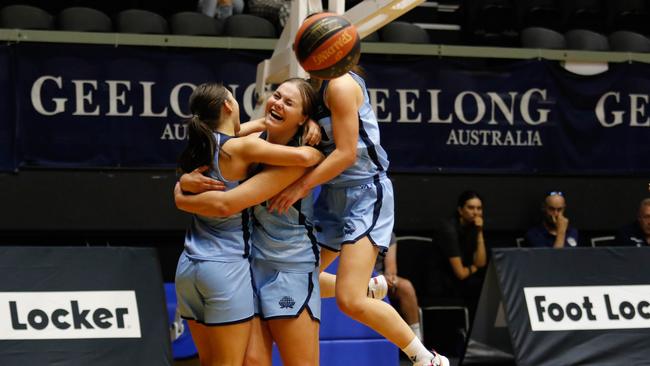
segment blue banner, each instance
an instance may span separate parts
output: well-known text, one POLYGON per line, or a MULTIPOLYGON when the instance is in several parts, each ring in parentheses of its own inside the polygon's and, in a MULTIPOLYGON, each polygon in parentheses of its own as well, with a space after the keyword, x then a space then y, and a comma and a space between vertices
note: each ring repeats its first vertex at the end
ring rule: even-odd
POLYGON ((12 171, 16 169, 15 150, 15 126, 14 103, 14 89, 13 82, 11 78, 10 67, 10 48, 5 45, 0 47, 0 171, 12 171))
MULTIPOLYGON (((367 72, 367 83, 382 131, 382 143, 388 152, 392 171, 417 172, 606 174, 646 174, 650 172, 647 143, 650 139, 650 118, 647 109, 650 102, 650 66, 645 64, 611 64, 609 72, 588 77, 571 74, 555 62, 534 60, 527 61, 463 60, 422 57, 363 55, 362 64, 367 72)), ((187 116, 187 100, 194 86, 207 81, 221 81, 231 87, 240 104, 242 121, 248 120, 254 109, 254 84, 257 64, 271 54, 267 51, 262 52, 215 49, 171 49, 77 45, 22 44, 17 46, 15 58, 16 90, 17 123, 21 154, 18 158, 22 166, 73 167, 174 167, 186 135, 181 120, 187 116)))
POLYGON ((378 59, 366 64, 369 77, 368 84, 373 87, 376 110, 382 125, 383 144, 389 152, 393 170, 423 172, 455 171, 466 172, 625 174, 650 172, 649 148, 650 134, 649 104, 650 84, 650 66, 642 64, 611 64, 609 72, 588 77, 571 74, 554 61, 525 61, 509 62, 489 60, 458 61, 438 58, 421 58, 399 63, 378 59))
MULTIPOLYGON (((194 86, 207 81, 221 81, 230 86, 237 98, 253 100, 251 95, 254 88, 256 65, 267 55, 254 52, 240 52, 224 50, 138 48, 134 47, 47 45, 21 45, 17 51, 18 96, 19 130, 23 165, 63 167, 173 167, 184 145, 185 133, 182 121, 189 116, 187 102, 194 86)), ((242 104, 242 117, 252 112, 252 105, 242 104)))

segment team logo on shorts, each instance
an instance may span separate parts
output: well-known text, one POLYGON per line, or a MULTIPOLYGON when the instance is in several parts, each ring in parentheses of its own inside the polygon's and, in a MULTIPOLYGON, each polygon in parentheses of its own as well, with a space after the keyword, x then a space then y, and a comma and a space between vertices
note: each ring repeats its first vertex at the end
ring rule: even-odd
POLYGON ((349 222, 345 224, 344 229, 344 234, 346 235, 350 235, 354 233, 356 229, 355 225, 353 223, 349 222))
POLYGON ((295 304, 295 300, 291 297, 289 296, 285 296, 280 299, 279 304, 281 309, 288 308, 293 308, 295 304))

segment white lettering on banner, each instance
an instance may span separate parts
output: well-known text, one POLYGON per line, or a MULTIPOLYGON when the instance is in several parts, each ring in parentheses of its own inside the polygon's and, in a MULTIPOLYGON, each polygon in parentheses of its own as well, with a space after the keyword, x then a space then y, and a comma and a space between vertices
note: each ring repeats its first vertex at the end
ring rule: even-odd
POLYGON ((141 338, 141 332, 135 291, 79 291, 69 292, 50 291, 46 292, 0 292, 0 340, 68 339, 105 338, 141 338))
POLYGON ((55 115, 61 113, 65 111, 66 98, 51 98, 55 105, 55 109, 50 111, 46 110, 42 102, 41 91, 46 81, 54 81, 56 86, 60 89, 62 88, 62 78, 47 75, 41 77, 34 82, 31 89, 31 98, 32 104, 34 108, 39 114, 49 116, 55 115))
POLYGON ((650 328, 650 285, 622 285, 620 286, 575 286, 553 287, 525 287, 524 292, 532 331, 549 331, 650 328))
POLYGON ((164 128, 162 134, 160 138, 162 140, 183 140, 187 138, 187 125, 179 123, 172 123, 174 124, 167 123, 164 128))
POLYGON ((75 107, 76 105, 75 111, 72 115, 79 116, 100 116, 99 106, 95 106, 95 109, 91 111, 86 111, 86 103, 88 103, 91 107, 93 103, 93 91, 97 90, 97 80, 71 80, 75 87, 75 107), (86 87, 86 86, 90 86, 90 90, 86 87))
POLYGON ((123 86, 127 91, 131 91, 131 82, 124 80, 107 80, 106 82, 109 88, 109 110, 106 115, 109 116, 133 116, 133 109, 130 105, 125 112, 121 112, 118 110, 120 106, 118 104, 124 105, 126 102, 125 98, 126 94, 123 92, 118 95, 118 87, 123 86))
POLYGON ((481 130, 451 130, 447 139, 446 145, 477 146, 543 146, 539 131, 534 131, 530 130, 524 131, 519 130, 513 131, 481 130))
POLYGON ((388 98, 389 94, 389 89, 378 89, 368 88, 368 90, 370 101, 378 121, 379 122, 391 122, 392 118, 391 112, 385 113, 387 109, 385 102, 388 98))
POLYGON ((397 94, 398 92, 400 110, 399 117, 397 121, 399 123, 418 123, 422 121, 421 117, 421 113, 417 113, 414 119, 409 118, 408 113, 414 113, 416 109, 415 106, 415 102, 419 97, 419 90, 415 89, 396 89, 397 94), (411 98, 408 96, 410 95, 414 96, 411 98))
MULTIPOLYGON (((612 127, 623 124, 627 110, 613 109, 609 113, 606 107, 615 103, 616 107, 611 108, 620 108, 620 104, 625 103, 621 101, 621 93, 612 91, 604 94, 600 97, 595 108, 595 114, 600 124, 604 127, 612 127), (614 118, 607 118, 610 114, 614 118)), ((650 100, 650 96, 643 94, 632 94, 628 94, 629 102, 629 126, 634 127, 650 127, 650 118, 646 112, 646 109, 650 100)))
MULTIPOLYGON (((75 105, 74 116, 99 116, 103 113, 98 102, 95 97, 106 97, 108 106, 107 116, 126 117, 133 116, 133 106, 127 104, 127 98, 131 92, 131 82, 124 80, 73 80, 69 80, 73 87, 75 105), (108 93, 103 92, 108 89, 108 93)), ((30 94, 32 106, 37 113, 47 116, 52 116, 66 112, 66 103, 69 98, 62 96, 53 97, 49 100, 43 100, 43 94, 52 95, 64 93, 64 82, 61 76, 54 76, 46 75, 40 77, 33 83, 30 94), (54 102, 54 108, 49 107, 54 102)), ((139 94, 130 98, 139 96, 142 103, 142 110, 137 117, 149 117, 168 118, 168 112, 167 105, 159 111, 153 111, 154 89, 156 83, 149 81, 138 81, 139 89, 132 92, 139 94)), ((176 116, 182 118, 186 118, 190 116, 182 113, 181 106, 186 106, 186 100, 180 101, 180 96, 182 88, 189 88, 190 92, 196 87, 192 83, 181 83, 174 86, 169 93, 169 105, 176 116)))

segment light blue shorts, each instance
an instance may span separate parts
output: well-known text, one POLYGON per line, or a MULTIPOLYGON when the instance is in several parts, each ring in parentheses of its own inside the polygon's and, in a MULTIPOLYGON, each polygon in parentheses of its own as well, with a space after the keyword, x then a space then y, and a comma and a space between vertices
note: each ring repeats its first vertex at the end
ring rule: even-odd
POLYGON ((253 287, 248 259, 243 259, 236 262, 220 262, 190 259, 184 252, 179 259, 175 277, 178 307, 182 318, 196 321, 208 325, 226 325, 246 321, 254 317, 254 300, 253 287))
POLYGON ((255 312, 264 320, 269 320, 283 318, 296 318, 305 308, 313 319, 320 321, 320 309, 321 305, 319 279, 319 269, 315 268, 310 272, 281 270, 261 261, 253 259, 251 265, 255 287, 255 312))
POLYGON ((389 246, 394 223, 394 206, 392 182, 386 175, 376 177, 368 183, 345 187, 339 187, 323 186, 315 206, 315 213, 318 242, 321 246, 334 251, 340 251, 341 245, 355 243, 362 238, 367 236, 373 245, 378 246, 381 252, 385 252, 389 246))

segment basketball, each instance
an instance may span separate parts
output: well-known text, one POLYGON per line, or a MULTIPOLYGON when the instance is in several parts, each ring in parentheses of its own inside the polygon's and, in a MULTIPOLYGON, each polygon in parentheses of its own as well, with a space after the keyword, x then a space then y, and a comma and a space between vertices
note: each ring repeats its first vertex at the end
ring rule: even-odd
POLYGON ((307 17, 297 32, 293 48, 300 65, 313 76, 322 79, 333 79, 346 73, 358 62, 360 55, 360 38, 355 26, 343 17, 333 13, 318 13, 307 17))

